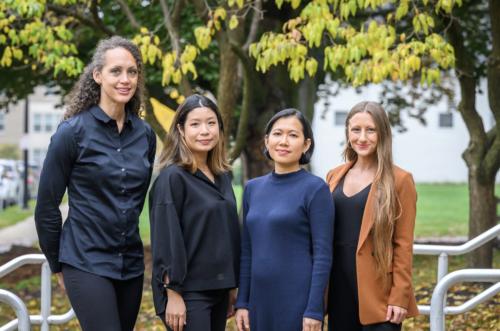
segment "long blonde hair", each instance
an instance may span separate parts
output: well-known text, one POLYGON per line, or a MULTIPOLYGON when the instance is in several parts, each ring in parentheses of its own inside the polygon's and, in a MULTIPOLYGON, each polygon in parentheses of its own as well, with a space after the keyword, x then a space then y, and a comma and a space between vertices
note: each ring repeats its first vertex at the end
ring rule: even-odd
POLYGON ((215 174, 220 174, 231 169, 226 157, 224 142, 224 128, 221 115, 216 104, 208 98, 202 95, 195 94, 188 97, 177 109, 169 131, 166 135, 164 141, 164 147, 159 158, 159 169, 163 168, 171 164, 176 164, 193 173, 199 168, 192 153, 181 134, 179 127, 183 128, 189 113, 196 108, 205 107, 211 109, 216 115, 219 127, 219 140, 216 146, 208 153, 207 164, 211 172, 215 174))
POLYGON ((373 183, 375 190, 375 199, 374 212, 375 216, 373 228, 371 230, 371 235, 373 239, 374 249, 374 255, 377 271, 384 281, 387 280, 387 276, 392 263, 393 253, 392 239, 393 235, 395 222, 398 217, 399 202, 396 195, 395 188, 395 181, 393 169, 392 146, 392 136, 390 124, 388 117, 381 105, 375 102, 366 101, 357 104, 353 107, 347 116, 345 126, 346 144, 343 154, 345 160, 356 163, 358 156, 348 141, 349 120, 356 114, 363 112, 370 114, 375 124, 378 140, 376 149, 377 169, 373 183))

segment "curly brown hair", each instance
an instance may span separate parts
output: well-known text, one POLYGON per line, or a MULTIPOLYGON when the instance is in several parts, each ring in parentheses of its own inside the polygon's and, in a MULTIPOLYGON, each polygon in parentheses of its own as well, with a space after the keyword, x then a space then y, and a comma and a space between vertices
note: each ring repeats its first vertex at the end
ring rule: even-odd
POLYGON ((136 45, 131 41, 125 38, 118 36, 114 36, 106 39, 100 40, 93 55, 92 60, 84 69, 77 82, 72 89, 67 98, 67 109, 64 115, 64 119, 70 118, 83 111, 88 110, 91 106, 99 104, 101 92, 101 86, 95 82, 93 75, 94 70, 101 71, 105 63, 105 53, 109 50, 117 48, 122 48, 130 52, 136 63, 138 71, 138 79, 136 91, 132 97, 127 103, 125 107, 139 116, 143 100, 144 86, 144 75, 143 64, 140 51, 136 45))

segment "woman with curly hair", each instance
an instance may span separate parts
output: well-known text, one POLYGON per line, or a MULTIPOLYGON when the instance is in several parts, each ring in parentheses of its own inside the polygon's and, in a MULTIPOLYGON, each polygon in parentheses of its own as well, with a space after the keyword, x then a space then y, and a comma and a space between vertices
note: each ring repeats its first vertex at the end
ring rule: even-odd
POLYGON ((335 168, 328 173, 327 178, 335 205, 335 219, 333 261, 329 291, 329 330, 375 331, 392 330, 401 330, 401 324, 406 317, 415 316, 418 312, 412 287, 412 256, 413 238, 416 210, 416 189, 411 174, 393 164, 391 130, 388 118, 383 108, 376 102, 361 102, 353 107, 347 116, 345 128, 346 142, 344 157, 347 162, 335 168))
POLYGON ((139 118, 144 82, 143 65, 140 52, 132 41, 116 36, 99 42, 91 62, 86 67, 69 96, 69 101, 64 119, 51 139, 41 175, 35 217, 40 246, 60 284, 66 291, 83 330, 97 331, 102 330, 133 330, 141 300, 144 268, 142 244, 138 229, 138 222, 150 181, 156 146, 156 137, 150 126, 139 118), (70 211, 63 227, 61 214, 58 207, 67 188, 70 211))

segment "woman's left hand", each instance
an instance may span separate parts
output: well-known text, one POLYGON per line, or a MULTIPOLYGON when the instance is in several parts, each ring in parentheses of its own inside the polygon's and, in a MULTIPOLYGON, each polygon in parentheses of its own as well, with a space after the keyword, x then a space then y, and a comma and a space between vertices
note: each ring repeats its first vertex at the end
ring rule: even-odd
POLYGON ((401 307, 390 305, 388 305, 386 320, 391 322, 392 323, 399 324, 403 322, 406 317, 407 313, 407 309, 401 307))
POLYGON ((227 318, 229 318, 235 315, 235 308, 234 306, 236 302, 237 293, 237 289, 233 289, 229 291, 229 300, 227 314, 227 318))
POLYGON ((304 317, 303 320, 303 331, 321 331, 322 321, 317 320, 310 318, 304 317))

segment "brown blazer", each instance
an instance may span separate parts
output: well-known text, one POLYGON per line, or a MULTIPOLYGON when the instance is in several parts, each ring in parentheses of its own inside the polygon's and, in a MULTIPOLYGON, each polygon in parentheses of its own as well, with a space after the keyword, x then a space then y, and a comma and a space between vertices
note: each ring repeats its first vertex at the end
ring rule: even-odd
MULTIPOLYGON (((374 220, 374 209, 375 189, 373 185, 370 189, 364 211, 356 254, 356 267, 359 304, 359 315, 361 324, 366 325, 385 321, 388 304, 406 308, 408 312, 407 317, 418 316, 418 311, 412 285, 412 272, 413 240, 416 211, 416 194, 415 185, 411 174, 398 167, 394 166, 395 184, 396 193, 401 205, 401 214, 395 224, 393 239, 393 252, 392 271, 388 278, 389 286, 381 285, 381 278, 377 276, 373 254, 373 241, 370 233, 374 220)), ((332 193, 340 180, 352 166, 353 162, 348 162, 331 170, 327 175, 326 180, 332 193)))

